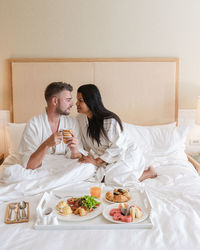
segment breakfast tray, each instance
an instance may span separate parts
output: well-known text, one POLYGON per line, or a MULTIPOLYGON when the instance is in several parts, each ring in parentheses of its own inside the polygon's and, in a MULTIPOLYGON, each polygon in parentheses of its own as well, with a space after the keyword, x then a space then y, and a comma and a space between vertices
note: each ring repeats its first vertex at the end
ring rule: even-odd
MULTIPOLYGON (((148 216, 144 221, 137 223, 126 223, 120 224, 111 222, 104 218, 104 217, 101 213, 96 217, 92 219, 84 221, 65 221, 57 220, 57 224, 52 223, 47 224, 37 220, 41 214, 41 209, 45 209, 50 207, 54 209, 59 200, 55 196, 52 192, 48 193, 46 192, 43 196, 38 205, 36 209, 37 215, 37 219, 33 227, 37 230, 112 230, 135 229, 151 229, 153 226, 151 219, 151 211, 152 207, 147 194, 144 190, 139 190, 135 189, 131 190, 131 194, 133 198, 132 198, 130 202, 139 206, 143 208, 148 215, 148 216)), ((103 194, 101 199, 102 205, 102 209, 110 205, 104 198, 105 197, 103 194)))

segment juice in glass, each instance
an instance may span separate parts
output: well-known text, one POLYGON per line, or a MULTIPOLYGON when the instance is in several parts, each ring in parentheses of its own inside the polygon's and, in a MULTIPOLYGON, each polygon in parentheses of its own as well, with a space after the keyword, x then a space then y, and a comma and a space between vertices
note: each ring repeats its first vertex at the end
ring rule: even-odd
POLYGON ((95 196, 96 198, 100 198, 101 194, 101 187, 91 187, 90 190, 90 194, 91 196, 95 196))

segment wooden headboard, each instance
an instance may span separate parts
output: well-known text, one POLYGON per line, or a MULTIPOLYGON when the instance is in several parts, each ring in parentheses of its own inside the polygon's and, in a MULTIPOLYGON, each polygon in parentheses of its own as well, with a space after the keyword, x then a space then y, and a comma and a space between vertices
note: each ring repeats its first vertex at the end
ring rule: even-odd
POLYGON ((76 91, 79 86, 86 83, 94 83, 99 87, 104 104, 107 108, 118 114, 123 121, 140 125, 148 125, 163 124, 177 121, 178 111, 178 59, 174 58, 120 58, 118 59, 11 59, 12 85, 12 94, 13 98, 12 109, 13 122, 26 122, 33 116, 42 112, 46 105, 44 97, 44 91, 47 85, 54 81, 63 81, 71 84, 74 89, 73 93, 74 105, 71 112, 72 116, 76 116, 76 91))

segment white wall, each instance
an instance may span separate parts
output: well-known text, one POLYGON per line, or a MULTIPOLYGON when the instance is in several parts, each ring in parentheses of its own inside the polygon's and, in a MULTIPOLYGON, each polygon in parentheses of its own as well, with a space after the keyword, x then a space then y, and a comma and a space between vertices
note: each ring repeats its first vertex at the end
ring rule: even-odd
POLYGON ((160 57, 176 57, 180 59, 180 108, 185 109, 194 109, 196 105, 197 96, 200 95, 200 65, 199 61, 200 55, 200 33, 199 29, 200 19, 200 0, 194 0, 108 0, 0 0, 0 29, 1 33, 0 46, 0 109, 9 109, 11 97, 9 71, 7 59, 13 57, 35 57, 39 58, 50 57, 160 57))

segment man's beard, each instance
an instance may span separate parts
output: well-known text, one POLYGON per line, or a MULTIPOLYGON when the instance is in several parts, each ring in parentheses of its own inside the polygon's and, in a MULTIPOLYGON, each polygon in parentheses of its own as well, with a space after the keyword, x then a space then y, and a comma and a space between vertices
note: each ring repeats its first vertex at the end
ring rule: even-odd
POLYGON ((65 111, 61 110, 60 105, 56 108, 56 113, 60 115, 69 115, 70 114, 66 109, 65 111))

